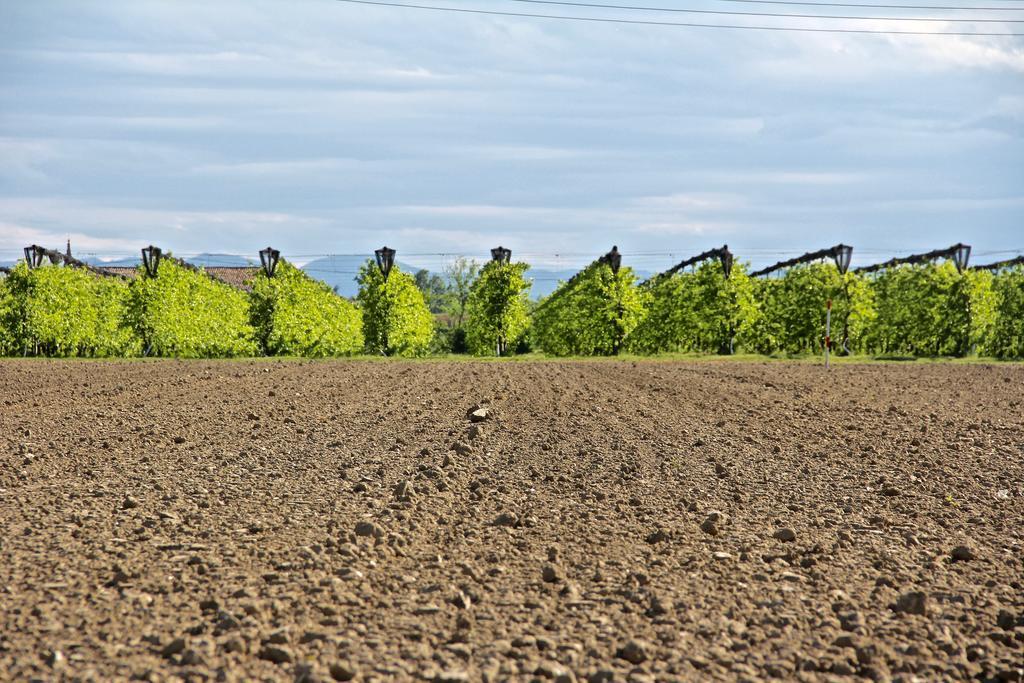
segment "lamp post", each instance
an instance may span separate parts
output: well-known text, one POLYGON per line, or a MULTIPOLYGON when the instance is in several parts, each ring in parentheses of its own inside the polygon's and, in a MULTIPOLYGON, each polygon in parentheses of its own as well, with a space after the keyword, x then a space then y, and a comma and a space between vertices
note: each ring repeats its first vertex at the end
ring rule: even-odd
MULTIPOLYGON (((962 243, 958 243, 950 248, 953 260, 958 271, 963 281, 963 275, 968 266, 971 250, 971 246, 962 243)), ((961 353, 966 356, 970 349, 971 325, 972 314, 970 304, 970 293, 964 282, 960 282, 964 293, 967 321, 961 353)))
POLYGON ((273 277, 280 258, 280 251, 269 246, 259 251, 259 255, 262 267, 268 278, 273 277))
MULTIPOLYGON (((509 264, 511 257, 511 250, 500 245, 490 250, 492 261, 499 264, 509 264)), ((499 323, 499 330, 496 342, 496 355, 501 356, 505 349, 505 344, 503 324, 499 323)))
POLYGON ((377 264, 386 282, 393 266, 396 252, 395 250, 385 246, 380 249, 375 250, 375 256, 377 264))
POLYGON ((848 289, 848 283, 845 276, 848 271, 852 258, 853 247, 840 243, 833 248, 833 258, 842 280, 844 293, 845 307, 843 318, 843 336, 842 347, 844 352, 849 354, 850 350, 848 344, 849 337, 848 330, 848 321, 850 313, 850 299, 848 289))
POLYGON ((159 266, 162 256, 162 249, 151 245, 141 250, 144 268, 148 277, 156 277, 158 272, 159 266))

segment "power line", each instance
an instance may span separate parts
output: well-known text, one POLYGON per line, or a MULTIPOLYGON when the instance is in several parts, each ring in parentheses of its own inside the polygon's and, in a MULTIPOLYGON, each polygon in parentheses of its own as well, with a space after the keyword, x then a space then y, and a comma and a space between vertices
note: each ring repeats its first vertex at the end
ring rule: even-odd
MULTIPOLYGON (((833 7, 911 10, 974 11, 1024 11, 1024 6, 1005 7, 961 6, 922 5, 866 4, 834 2, 818 2, 794 0, 717 0, 723 2, 758 4, 833 7)), ((648 7, 577 2, 556 2, 552 0, 509 0, 511 1, 538 4, 551 4, 612 9, 631 9, 647 11, 681 12, 694 11, 680 8, 648 7)))
POLYGON ((511 0, 509 1, 536 4, 626 10, 636 10, 654 12, 666 12, 736 16, 747 16, 770 17, 827 19, 856 20, 897 21, 945 22, 992 23, 1024 23, 1024 19, 958 18, 912 17, 833 15, 732 11, 683 8, 646 7, 623 5, 615 5, 557 0, 511 0))
POLYGON ((614 18, 607 18, 555 15, 448 7, 414 4, 405 4, 380 0, 335 0, 345 3, 447 12, 526 18, 549 19, 600 23, 656 26, 755 30, 789 32, 863 34, 896 35, 1018 37, 1024 36, 1024 33, 966 32, 947 32, 837 28, 790 27, 747 25, 697 23, 614 18))

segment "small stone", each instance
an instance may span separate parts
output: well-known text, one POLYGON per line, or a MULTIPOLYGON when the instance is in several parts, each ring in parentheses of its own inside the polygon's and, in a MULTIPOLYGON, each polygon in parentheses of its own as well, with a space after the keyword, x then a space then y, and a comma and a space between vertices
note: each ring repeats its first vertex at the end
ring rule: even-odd
POLYGON ((976 559, 977 555, 973 548, 968 545, 958 545, 952 549, 951 554, 952 561, 970 561, 976 559))
POLYGON ((645 539, 648 544, 655 544, 665 542, 671 539, 670 532, 664 529, 657 529, 657 530, 647 535, 646 539, 645 539))
POLYGON ((53 650, 46 656, 46 664, 54 668, 62 667, 66 662, 66 658, 60 650, 53 650))
POLYGON ((259 651, 258 658, 278 664, 287 663, 291 662, 293 658, 291 652, 285 648, 273 646, 266 646, 259 651))
POLYGON ((774 532, 773 537, 778 540, 784 542, 792 542, 796 540, 796 533, 792 528, 784 527, 778 529, 774 532))
POLYGON ((486 421, 490 416, 490 410, 484 406, 470 412, 468 416, 471 422, 476 423, 486 421))
POLYGON ((721 525, 723 525, 726 519, 724 514, 715 510, 711 510, 705 518, 700 527, 703 532, 713 536, 719 535, 721 525))
POLYGON ((918 591, 910 591, 902 594, 893 607, 893 610, 898 613, 917 615, 926 615, 928 612, 928 599, 925 593, 918 591))
POLYGON ((288 644, 290 640, 287 630, 282 629, 272 632, 267 638, 265 642, 271 644, 279 645, 284 644, 288 644))
POLYGON ((181 638, 176 638, 168 644, 160 651, 160 655, 165 658, 171 657, 181 653, 185 650, 186 644, 185 640, 181 638))
POLYGON ((725 478, 728 477, 728 471, 726 467, 719 463, 715 463, 715 469, 716 475, 721 478, 725 478))
POLYGON ((893 486, 886 486, 881 489, 882 495, 889 497, 895 497, 900 495, 900 490, 893 486))
POLYGON ((358 672, 350 663, 345 662, 343 663, 335 663, 330 665, 329 672, 333 680, 338 681, 350 681, 354 679, 358 672))
POLYGON ((179 435, 173 438, 173 442, 176 444, 182 444, 186 442, 186 441, 185 437, 179 435))
POLYGON ((394 494, 397 501, 406 502, 410 501, 415 492, 412 484, 407 480, 402 479, 395 487, 394 494))
POLYGON ((234 652, 239 653, 244 652, 244 643, 239 637, 232 637, 223 642, 222 647, 223 652, 230 653, 234 652))
POLYGON ((378 538, 383 536, 383 530, 371 521, 360 521, 355 526, 355 532, 357 536, 364 537, 376 537, 378 538))
POLYGON ((126 496, 122 503, 121 508, 125 510, 138 508, 140 503, 137 499, 129 495, 130 496, 126 496))
POLYGON ((732 559, 733 556, 730 553, 722 551, 716 551, 712 553, 712 557, 716 560, 721 561, 732 559))
POLYGON ((631 639, 622 647, 617 651, 616 656, 633 664, 640 664, 647 660, 648 656, 646 643, 637 639, 631 639))
POLYGON ((859 639, 854 634, 844 634, 837 637, 834 642, 834 646, 842 648, 857 648, 859 644, 859 639))
POLYGON ((555 583, 559 581, 563 578, 557 566, 549 563, 550 564, 545 564, 542 570, 542 577, 544 582, 549 583, 555 583))
POLYGON ((461 671, 446 671, 437 674, 434 678, 435 683, 468 683, 470 680, 468 673, 461 671))
POLYGON ((514 513, 503 512, 496 517, 493 522, 493 525, 498 526, 513 527, 518 525, 519 521, 518 517, 514 513))

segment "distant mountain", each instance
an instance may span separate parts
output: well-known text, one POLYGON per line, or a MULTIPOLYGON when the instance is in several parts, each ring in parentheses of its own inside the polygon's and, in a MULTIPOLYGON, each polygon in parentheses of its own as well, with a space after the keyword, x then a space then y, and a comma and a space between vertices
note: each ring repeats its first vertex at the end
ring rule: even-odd
MULTIPOLYGON (((556 269, 552 270, 540 268, 530 268, 525 273, 526 279, 534 279, 530 293, 530 298, 535 300, 551 294, 560 283, 568 280, 577 273, 579 269, 556 269)), ((635 273, 639 281, 647 278, 654 273, 648 271, 636 270, 635 273)))
POLYGON ((237 255, 225 254, 204 253, 195 256, 186 258, 187 262, 197 266, 208 267, 249 267, 261 265, 258 258, 249 258, 237 255))
MULTIPOLYGON (((338 295, 349 298, 355 297, 358 292, 358 286, 355 280, 361 265, 373 256, 349 255, 329 255, 309 262, 302 266, 302 270, 312 277, 324 282, 333 288, 337 287, 338 295)), ((396 264, 403 272, 414 273, 420 269, 407 263, 397 262, 396 264)))
MULTIPOLYGON (((210 267, 243 267, 259 265, 259 261, 255 259, 229 254, 202 253, 184 259, 189 263, 197 266, 210 267)), ((136 256, 110 260, 106 260, 95 258, 82 259, 91 265, 117 267, 131 267, 138 266, 141 262, 141 256, 136 256)))
MULTIPOLYGON (((323 257, 307 263, 301 268, 310 276, 323 281, 333 288, 337 286, 339 295, 350 298, 356 296, 358 289, 355 279, 359 268, 365 261, 367 257, 355 255, 337 255, 323 257)), ((536 300, 553 292, 561 281, 566 281, 577 273, 577 269, 555 269, 531 268, 525 272, 525 278, 533 280, 529 298, 536 300)), ((421 269, 409 264, 399 263, 399 267, 405 272, 414 273, 421 269)), ((648 277, 651 273, 644 271, 637 271, 638 278, 642 279, 648 277)))

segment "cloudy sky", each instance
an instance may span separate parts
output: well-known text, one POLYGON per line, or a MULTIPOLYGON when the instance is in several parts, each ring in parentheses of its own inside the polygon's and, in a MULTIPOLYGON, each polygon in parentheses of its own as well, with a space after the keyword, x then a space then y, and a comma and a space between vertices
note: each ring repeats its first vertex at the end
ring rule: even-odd
MULTIPOLYGON (((797 33, 616 24, 437 12, 322 0, 127 0, 0 2, 0 260, 14 257, 28 243, 61 248, 69 235, 77 252, 117 257, 152 242, 185 254, 207 251, 250 254, 269 243, 300 261, 308 255, 368 252, 386 242, 402 254, 481 253, 500 242, 537 264, 585 261, 616 243, 637 266, 652 267, 727 242, 740 256, 761 264, 842 241, 856 245, 856 263, 963 241, 974 244, 976 260, 998 260, 1002 252, 1024 249, 1024 38, 797 33)), ((780 19, 531 5, 509 0, 435 0, 440 6, 638 20, 936 31, 1024 32, 1024 24, 780 19)), ((649 0, 648 6, 824 14, 824 8, 696 0, 649 0)), ((1024 11, 920 12, 913 16, 1024 18, 1024 11)), ((912 16, 907 10, 828 8, 833 13, 912 16)), ((925 4, 1024 6, 1007 0, 937 0, 925 4)))

